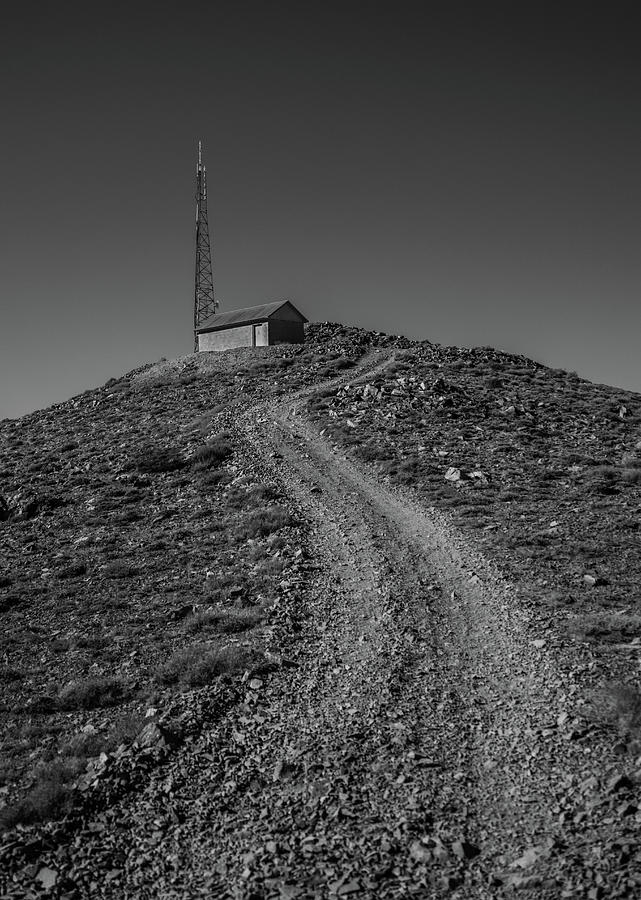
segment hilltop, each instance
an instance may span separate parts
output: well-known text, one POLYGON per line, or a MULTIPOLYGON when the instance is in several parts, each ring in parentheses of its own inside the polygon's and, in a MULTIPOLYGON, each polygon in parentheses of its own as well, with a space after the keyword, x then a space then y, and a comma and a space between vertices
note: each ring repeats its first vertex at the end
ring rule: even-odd
POLYGON ((641 714, 637 662, 641 639, 640 582, 641 396, 489 348, 452 348, 327 323, 308 326, 305 344, 190 355, 145 366, 60 405, 0 425, 0 832, 0 864, 10 897, 497 897, 517 889, 522 897, 627 897, 641 889, 641 859, 637 840, 641 770, 641 714))

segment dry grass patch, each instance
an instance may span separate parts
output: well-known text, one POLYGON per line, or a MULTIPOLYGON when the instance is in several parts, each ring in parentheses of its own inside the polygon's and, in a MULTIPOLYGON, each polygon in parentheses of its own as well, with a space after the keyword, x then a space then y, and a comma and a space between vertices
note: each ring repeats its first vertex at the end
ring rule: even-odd
POLYGON ((599 690, 594 692, 589 699, 586 709, 587 717, 600 726, 616 731, 628 752, 638 755, 641 750, 641 693, 637 685, 615 682, 607 684, 599 690))
POLYGON ((97 756, 102 753, 112 751, 121 744, 129 744, 134 740, 144 726, 150 720, 141 714, 128 714, 122 716, 115 721, 108 731, 99 731, 81 732, 63 743, 59 750, 59 755, 64 758, 86 759, 97 756))
POLYGON ((129 691, 129 686, 124 679, 117 677, 104 677, 100 678, 93 678, 83 681, 71 681, 58 692, 58 707, 66 710, 87 709, 117 705, 127 698, 129 691))
POLYGON ((104 578, 127 578, 136 576, 140 573, 137 568, 128 562, 120 560, 115 560, 103 566, 101 571, 104 578))
POLYGON ((237 539, 242 540, 253 538, 265 537, 285 527, 295 525, 295 520, 285 508, 276 503, 263 509, 257 510, 251 513, 235 527, 234 534, 237 539))
POLYGON ((344 356, 337 356, 339 357, 329 359, 327 364, 318 368, 318 375, 323 378, 327 378, 334 377, 342 371, 346 370, 355 366, 356 362, 352 359, 344 356))
MULTIPOLYGON (((23 800, 8 806, 0 811, 0 828, 10 828, 18 824, 27 824, 61 817, 69 810, 72 800, 72 789, 74 781, 85 770, 88 759, 113 750, 120 745, 132 742, 147 720, 143 716, 127 715, 117 720, 108 732, 95 732, 78 734, 62 744, 56 756, 38 764, 33 773, 34 783, 23 800)), ((55 729, 33 726, 34 739, 38 740, 55 729)), ((23 729, 23 738, 28 738, 28 729, 23 729)))
POLYGON ((623 736, 638 741, 641 736, 641 695, 635 686, 620 684, 614 684, 607 687, 607 694, 613 719, 615 720, 619 731, 623 736))
POLYGON ((228 490, 225 495, 225 502, 227 507, 232 509, 239 510, 244 508, 260 506, 275 500, 279 494, 272 485, 256 484, 246 486, 239 484, 234 484, 228 490))
POLYGON ((163 448, 149 447, 139 452, 133 463, 135 468, 142 474, 157 474, 177 471, 185 467, 186 463, 185 459, 179 451, 169 448, 163 448))
POLYGON ((0 666, 0 681, 6 683, 19 681, 26 677, 26 672, 11 666, 0 666))
POLYGON ((626 643, 637 637, 641 636, 641 615, 602 611, 585 615, 572 620, 568 624, 568 630, 575 639, 584 642, 626 643))
POLYGON ((84 761, 74 759, 57 760, 40 764, 35 771, 36 781, 23 800, 11 805, 0 811, 0 828, 8 829, 18 824, 42 821, 61 816, 71 807, 71 785, 78 774, 84 767, 84 761))
POLYGON ((264 611, 259 608, 252 607, 243 609, 206 609, 188 618, 185 623, 185 628, 188 633, 196 633, 206 630, 212 630, 223 633, 237 633, 254 628, 264 620, 264 611))
POLYGON ((204 470, 218 467, 233 454, 233 448, 231 442, 231 435, 227 432, 223 432, 211 438, 205 445, 197 449, 192 459, 192 465, 197 470, 204 470))
POLYGON ((192 645, 177 652, 163 665, 157 670, 156 679, 160 684, 169 685, 179 684, 192 687, 204 686, 213 682, 218 677, 226 673, 236 673, 251 670, 257 663, 257 654, 246 648, 233 645, 225 647, 219 647, 205 643, 192 645))

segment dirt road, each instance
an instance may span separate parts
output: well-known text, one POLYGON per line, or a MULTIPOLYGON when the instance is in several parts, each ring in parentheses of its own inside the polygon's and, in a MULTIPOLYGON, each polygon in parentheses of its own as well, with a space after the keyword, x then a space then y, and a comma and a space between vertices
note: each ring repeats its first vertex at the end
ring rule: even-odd
MULTIPOLYGON (((251 806, 238 818, 237 829, 247 847, 284 840, 287 885, 306 890, 311 886, 321 895, 393 896, 460 891, 461 896, 493 896, 503 883, 533 888, 541 897, 545 878, 534 872, 535 862, 548 857, 557 837, 552 810, 565 773, 546 758, 537 764, 542 729, 554 729, 562 708, 555 709, 549 689, 554 680, 553 662, 515 603, 512 589, 437 515, 382 487, 324 442, 302 415, 303 399, 269 407, 262 416, 253 416, 247 431, 256 448, 269 446, 278 460, 276 470, 313 523, 317 572, 304 636, 306 659, 291 679, 291 692, 271 707, 264 734, 256 736, 263 762, 266 746, 274 748, 266 770, 283 762, 288 772, 283 796, 282 775, 272 786, 273 805, 265 794, 254 799, 269 810, 257 835, 257 808, 251 806)), ((279 861, 260 854, 239 876, 249 894, 253 884, 260 897, 271 869, 275 897, 285 881, 273 872, 279 861)), ((551 897, 559 885, 550 880, 551 897)))

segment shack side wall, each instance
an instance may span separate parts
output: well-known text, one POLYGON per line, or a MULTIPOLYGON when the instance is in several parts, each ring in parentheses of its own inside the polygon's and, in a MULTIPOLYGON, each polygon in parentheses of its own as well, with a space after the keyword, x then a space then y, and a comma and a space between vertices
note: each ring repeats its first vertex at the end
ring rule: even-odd
POLYGON ((302 321, 279 320, 271 318, 269 320, 269 345, 284 343, 304 343, 304 326, 302 321))
POLYGON ((289 321, 302 322, 304 318, 296 309, 286 303, 285 305, 269 315, 269 321, 272 322, 275 320, 285 320, 289 321))
POLYGON ((219 331, 202 333, 198 335, 198 341, 199 351, 221 351, 246 346, 251 347, 253 344, 253 325, 247 325, 243 326, 233 327, 219 331))

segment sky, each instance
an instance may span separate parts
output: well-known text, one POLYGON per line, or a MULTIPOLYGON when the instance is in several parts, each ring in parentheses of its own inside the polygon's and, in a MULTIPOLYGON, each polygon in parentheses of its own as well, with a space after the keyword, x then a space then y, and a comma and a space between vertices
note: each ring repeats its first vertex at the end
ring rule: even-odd
POLYGON ((103 383, 143 363, 190 353, 193 345, 194 184, 197 141, 202 139, 207 172, 215 290, 222 311, 288 297, 313 321, 333 321, 458 346, 492 345, 601 382, 641 392, 641 254, 641 128, 637 29, 624 4, 458 2, 415 4, 192 2, 60 3, 19 6, 4 14, 0 72, 0 417, 18 417, 103 383))

